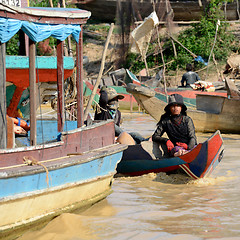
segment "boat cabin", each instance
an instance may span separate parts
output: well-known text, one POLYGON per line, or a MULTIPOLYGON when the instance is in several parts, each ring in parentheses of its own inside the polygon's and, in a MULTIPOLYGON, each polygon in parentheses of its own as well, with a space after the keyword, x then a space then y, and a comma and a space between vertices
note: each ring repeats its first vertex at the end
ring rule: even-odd
POLYGON ((65 123, 64 102, 64 80, 71 75, 75 66, 74 58, 65 56, 63 51, 65 39, 71 35, 76 43, 76 64, 77 72, 76 76, 77 94, 77 121, 72 126, 68 125, 68 130, 74 128, 83 126, 83 78, 82 74, 83 62, 83 55, 82 46, 83 40, 82 25, 86 23, 91 14, 90 12, 78 9, 54 8, 39 8, 23 7, 21 8, 0 3, 0 53, 2 57, 0 59, 0 92, 0 105, 2 113, 0 119, 0 134, 1 138, 0 147, 2 149, 6 148, 8 140, 14 139, 12 128, 11 118, 7 118, 7 114, 10 117, 16 117, 16 113, 19 102, 29 104, 30 108, 30 115, 28 120, 31 124, 30 139, 30 145, 37 145, 37 122, 36 111, 39 104, 39 99, 35 96, 39 96, 38 87, 39 82, 57 81, 57 124, 55 128, 56 132, 61 133, 67 127, 65 123), (25 43, 21 46, 25 48, 27 56, 6 56, 6 44, 19 30, 24 37, 25 43), (36 44, 50 37, 57 39, 56 53, 57 57, 41 57, 36 55, 36 44), (13 83, 12 92, 6 96, 6 88, 7 83, 13 83), (30 92, 24 101, 20 101, 24 93, 26 96, 26 91, 30 92), (5 127, 8 126, 9 130, 5 127), (45 67, 40 66, 45 65, 45 67))

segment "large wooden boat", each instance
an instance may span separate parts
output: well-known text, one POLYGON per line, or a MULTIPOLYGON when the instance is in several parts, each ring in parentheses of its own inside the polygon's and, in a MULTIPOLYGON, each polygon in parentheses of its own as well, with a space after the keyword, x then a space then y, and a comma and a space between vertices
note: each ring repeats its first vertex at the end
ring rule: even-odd
POLYGON ((159 98, 163 102, 167 103, 167 99, 165 91, 166 93, 167 91, 167 95, 175 94, 179 94, 183 96, 184 101, 185 105, 189 108, 196 108, 196 96, 199 95, 213 95, 227 97, 227 93, 224 82, 218 82, 212 83, 214 87, 215 91, 207 92, 209 91, 199 90, 194 90, 193 88, 189 87, 167 87, 166 90, 162 87, 157 87, 158 83, 159 82, 155 79, 146 80, 141 78, 140 76, 141 80, 140 82, 137 77, 131 72, 127 69, 126 70, 126 75, 125 82, 128 83, 133 83, 137 85, 147 86, 155 90, 155 97, 159 98))
POLYGON ((217 131, 208 139, 204 142, 199 144, 193 149, 187 153, 181 156, 169 157, 167 151, 166 146, 161 146, 156 143, 148 141, 142 142, 141 144, 133 145, 128 146, 128 149, 124 151, 123 156, 121 161, 117 167, 117 172, 121 174, 133 176, 145 174, 153 172, 155 173, 164 172, 168 173, 176 170, 180 168, 184 170, 189 176, 195 179, 201 178, 209 176, 222 159, 224 150, 222 138, 219 131, 217 131))
MULTIPOLYGON (((224 97, 223 96, 205 95, 201 94, 196 96, 197 105, 195 109, 188 109, 187 113, 193 120, 195 127, 196 131, 203 132, 214 132, 219 130, 223 133, 233 133, 240 134, 240 124, 239 120, 240 108, 240 101, 239 99, 224 97), (203 105, 203 98, 205 99, 203 105)), ((139 104, 143 108, 155 119, 159 121, 161 116, 164 112, 164 108, 167 104, 156 97, 155 96, 155 91, 147 87, 143 86, 139 86, 132 84, 128 84, 127 91, 131 93, 139 104)))
MULTIPOLYGON (((153 6, 151 1, 147 0, 137 0, 133 1, 123 0, 119 1, 115 0, 88 0, 84 1, 80 0, 73 0, 70 2, 76 3, 79 8, 83 8, 91 11, 94 18, 107 21, 112 21, 116 18, 117 4, 121 4, 122 12, 129 11, 130 3, 133 6, 136 16, 140 14, 144 18, 148 16, 153 10, 153 6)), ((199 20, 204 12, 204 6, 206 5, 207 1, 191 0, 180 0, 178 1, 174 0, 170 0, 170 3, 173 10, 174 17, 174 21, 188 21, 199 20)), ((238 5, 235 1, 232 3, 228 3, 226 6, 227 20, 236 20, 239 18, 237 9, 238 5)), ((156 9, 158 9, 158 5, 166 1, 155 1, 156 9)))
POLYGON ((83 41, 82 26, 90 16, 90 12, 77 9, 45 8, 25 8, 11 7, 0 3, 0 28, 3 23, 7 36, 2 30, 0 38, 0 84, 0 105, 2 113, 0 117, 0 201, 0 239, 10 239, 19 236, 25 230, 49 220, 65 211, 71 211, 77 208, 84 208, 104 198, 110 193, 113 176, 116 172, 116 167, 121 158, 126 145, 114 144, 114 124, 111 120, 86 126, 83 117, 83 74, 82 67, 83 57, 82 53, 83 41), (18 25, 29 38, 29 78, 30 100, 30 131, 27 136, 16 137, 13 130, 14 126, 12 118, 7 118, 6 105, 6 82, 5 43, 18 31, 10 32, 13 22, 15 30, 18 25), (58 112, 56 121, 36 121, 36 102, 37 92, 36 85, 35 42, 40 41, 37 37, 46 38, 50 36, 57 38, 57 66, 58 112), (77 57, 77 122, 65 121, 63 82, 64 78, 63 65, 63 42, 71 33, 76 41, 77 57), (34 35, 30 29, 37 26, 41 32, 34 35), (45 27, 50 34, 46 36, 45 27))

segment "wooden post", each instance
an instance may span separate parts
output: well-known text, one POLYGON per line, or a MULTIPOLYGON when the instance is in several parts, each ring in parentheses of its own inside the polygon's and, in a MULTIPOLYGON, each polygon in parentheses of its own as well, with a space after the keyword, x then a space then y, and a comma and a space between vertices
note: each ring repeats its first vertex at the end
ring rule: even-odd
POLYGON ((76 43, 77 61, 77 73, 76 78, 77 96, 77 127, 79 127, 83 126, 84 122, 84 118, 83 99, 83 31, 81 28, 81 30, 78 43, 76 43))
POLYGON ((0 43, 0 149, 5 149, 7 146, 7 131, 6 112, 6 73, 5 54, 6 56, 5 49, 5 43, 0 43))
POLYGON ((13 95, 11 100, 7 109, 7 114, 12 117, 16 117, 18 116, 18 112, 17 108, 23 93, 24 89, 20 87, 16 87, 16 88, 13 95))
POLYGON ((61 132, 63 131, 64 124, 65 120, 64 113, 64 80, 63 61, 63 41, 61 41, 57 40, 57 90, 58 94, 57 109, 58 128, 58 131, 61 132))
POLYGON ((36 57, 36 46, 34 42, 30 39, 29 40, 29 78, 30 98, 30 124, 31 128, 30 135, 30 142, 31 146, 35 146, 36 144, 36 63, 35 65, 36 57))
POLYGON ((130 95, 130 111, 132 114, 133 110, 133 97, 131 93, 130 95))
POLYGON ((114 23, 111 23, 111 26, 109 30, 106 42, 105 41, 104 52, 103 50, 101 65, 97 80, 96 81, 95 85, 92 91, 92 93, 89 100, 86 109, 85 107, 84 118, 85 120, 90 110, 91 106, 93 100, 95 95, 98 88, 98 86, 100 82, 104 68, 106 55, 108 47, 113 30, 114 26, 114 23))

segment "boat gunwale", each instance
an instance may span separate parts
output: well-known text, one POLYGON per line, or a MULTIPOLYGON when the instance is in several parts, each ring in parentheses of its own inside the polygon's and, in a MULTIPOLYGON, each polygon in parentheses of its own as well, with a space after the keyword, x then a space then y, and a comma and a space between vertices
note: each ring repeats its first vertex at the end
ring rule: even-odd
MULTIPOLYGON (((68 167, 90 162, 95 160, 99 158, 104 158, 104 157, 119 153, 127 148, 127 145, 121 144, 111 144, 113 145, 104 146, 104 147, 81 153, 77 153, 69 154, 60 158, 55 159, 51 159, 44 161, 38 161, 48 169, 48 171, 53 171, 58 169, 62 169, 68 167)), ((0 168, 0 179, 5 179, 29 175, 33 175, 39 173, 46 172, 46 170, 42 167, 44 166, 36 165, 29 165, 22 163, 24 164, 0 168)))
MULTIPOLYGON (((56 140, 56 141, 50 143, 40 144, 39 144, 35 146, 30 146, 22 147, 7 149, 0 149, 0 154, 8 153, 21 152, 33 150, 43 150, 47 148, 58 147, 62 146, 65 142, 63 140, 59 141, 56 140)), ((94 128, 102 126, 106 124, 115 121, 112 119, 108 119, 110 120, 107 120, 99 122, 94 122, 94 125, 84 126, 71 130, 67 131, 64 131, 61 133, 63 137, 64 136, 71 135, 75 133, 87 131, 90 129, 94 129, 94 128)), ((55 121, 54 119, 53 121, 55 121)))

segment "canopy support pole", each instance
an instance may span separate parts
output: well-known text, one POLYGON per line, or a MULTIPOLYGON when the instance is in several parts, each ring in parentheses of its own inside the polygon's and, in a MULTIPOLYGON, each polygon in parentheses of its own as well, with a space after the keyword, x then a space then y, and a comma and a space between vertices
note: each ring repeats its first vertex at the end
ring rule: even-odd
POLYGON ((6 48, 5 43, 0 43, 0 149, 5 149, 7 146, 7 131, 6 112, 6 71, 5 54, 6 56, 5 50, 6 48))
POLYGON ((58 40, 57 41, 57 86, 58 98, 57 105, 58 113, 57 111, 58 127, 58 132, 62 132, 63 130, 65 120, 64 113, 64 80, 63 61, 63 42, 58 40))
POLYGON ((30 124, 31 128, 30 135, 30 144, 31 146, 35 146, 36 144, 36 63, 35 65, 36 57, 36 46, 34 42, 30 38, 29 40, 29 78, 30 98, 30 124))
POLYGON ((84 122, 83 95, 83 47, 82 49, 83 43, 83 31, 81 30, 80 32, 79 41, 80 42, 76 43, 77 57, 77 73, 76 77, 77 95, 77 127, 79 127, 83 126, 84 122))

